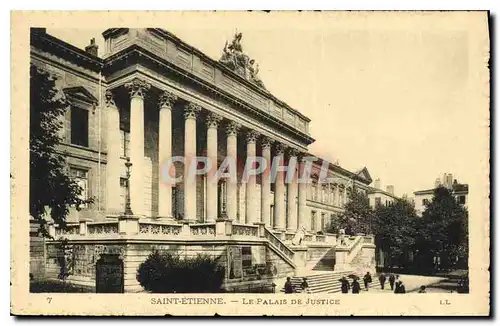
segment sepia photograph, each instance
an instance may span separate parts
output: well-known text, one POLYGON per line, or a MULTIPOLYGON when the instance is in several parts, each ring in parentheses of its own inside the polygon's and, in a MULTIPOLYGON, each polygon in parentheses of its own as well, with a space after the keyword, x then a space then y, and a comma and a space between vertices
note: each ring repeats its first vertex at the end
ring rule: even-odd
POLYGON ((13 107, 23 107, 23 116, 12 114, 12 246, 13 288, 13 314, 140 315, 170 314, 177 315, 480 315, 489 315, 489 209, 489 12, 391 12, 128 12, 57 12, 12 12, 12 33, 24 47, 13 45, 13 62, 13 107), (138 300, 134 309, 118 305, 122 300, 138 300), (88 306, 70 307, 69 303, 85 298, 88 306), (111 306, 94 309, 93 299, 111 306), (389 308, 381 303, 395 302, 404 308, 389 308), (30 298, 44 304, 26 304, 30 298), (97 24, 84 24, 92 16, 97 24))

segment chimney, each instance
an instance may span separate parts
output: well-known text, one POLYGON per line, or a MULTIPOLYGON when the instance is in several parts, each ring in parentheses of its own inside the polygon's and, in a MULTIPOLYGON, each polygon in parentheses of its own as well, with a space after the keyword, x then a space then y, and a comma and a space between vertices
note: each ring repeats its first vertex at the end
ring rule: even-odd
POLYGON ((448 189, 452 188, 453 180, 453 175, 451 174, 447 174, 446 179, 446 186, 448 189))
POLYGON ((98 45, 95 44, 95 38, 92 38, 90 41, 90 45, 89 45, 85 47, 85 51, 91 55, 96 56, 97 58, 98 54, 98 45))
POLYGON ((377 178, 374 183, 374 188, 379 189, 381 188, 380 179, 381 178, 377 178))
POLYGON ((436 177, 434 187, 437 188, 441 185, 441 181, 438 177, 437 179, 436 177))
POLYGON ((386 191, 392 195, 394 195, 394 185, 387 185, 386 187, 386 191))

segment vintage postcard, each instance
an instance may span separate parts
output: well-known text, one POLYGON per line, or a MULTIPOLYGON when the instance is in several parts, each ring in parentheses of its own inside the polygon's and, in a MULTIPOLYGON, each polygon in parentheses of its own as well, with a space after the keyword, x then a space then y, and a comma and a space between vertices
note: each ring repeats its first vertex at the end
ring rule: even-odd
POLYGON ((11 204, 12 210, 11 313, 17 315, 266 316, 488 316, 490 312, 490 165, 490 52, 489 12, 59 12, 12 12, 11 204))

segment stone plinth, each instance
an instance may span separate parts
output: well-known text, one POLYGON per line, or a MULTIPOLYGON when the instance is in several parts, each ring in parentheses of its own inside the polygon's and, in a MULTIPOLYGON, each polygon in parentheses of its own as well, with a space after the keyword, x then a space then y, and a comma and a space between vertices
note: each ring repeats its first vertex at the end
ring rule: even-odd
POLYGON ((119 234, 130 235, 137 235, 139 232, 139 222, 140 216, 130 215, 123 215, 118 218, 118 226, 119 234))

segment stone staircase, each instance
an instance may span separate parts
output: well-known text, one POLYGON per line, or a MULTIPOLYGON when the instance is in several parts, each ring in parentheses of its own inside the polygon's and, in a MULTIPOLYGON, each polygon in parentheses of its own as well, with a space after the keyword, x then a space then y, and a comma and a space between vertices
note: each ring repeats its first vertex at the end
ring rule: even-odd
MULTIPOLYGON (((302 283, 304 277, 306 277, 309 287, 311 293, 341 293, 341 282, 338 281, 344 276, 352 283, 352 278, 348 278, 348 276, 354 274, 358 276, 362 292, 364 289, 364 285, 362 280, 363 274, 352 271, 343 271, 321 272, 308 271, 309 273, 299 276, 291 277, 292 284, 295 292, 300 294, 302 291, 300 284, 302 283)), ((370 284, 370 288, 379 286, 378 280, 376 275, 372 275, 372 283, 370 284)), ((284 293, 284 288, 282 288, 280 292, 284 293)))
POLYGON ((327 248, 323 250, 316 250, 312 251, 311 257, 308 257, 308 262, 304 270, 325 271, 333 271, 335 264, 335 248, 327 248))

